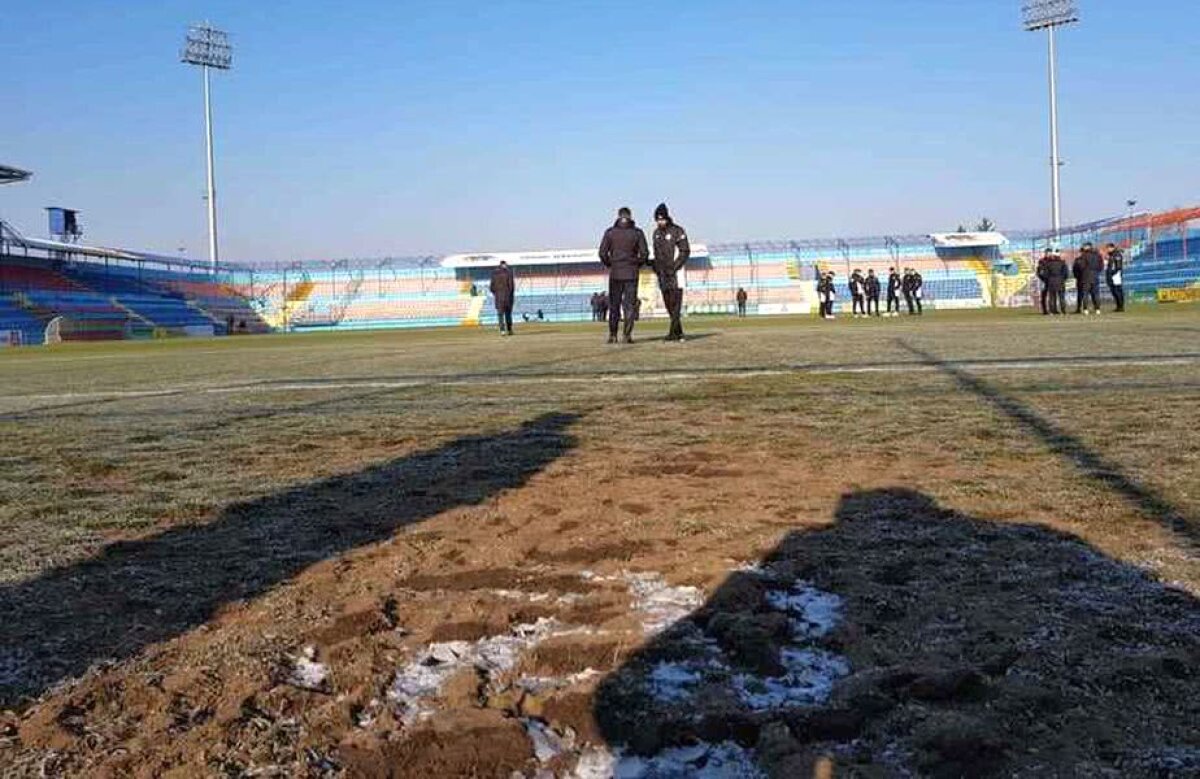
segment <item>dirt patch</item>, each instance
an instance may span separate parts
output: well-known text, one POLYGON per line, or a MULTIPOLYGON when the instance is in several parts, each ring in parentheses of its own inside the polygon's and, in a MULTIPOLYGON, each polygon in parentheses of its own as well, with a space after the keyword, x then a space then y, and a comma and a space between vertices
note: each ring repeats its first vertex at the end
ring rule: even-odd
POLYGON ((537 562, 558 564, 567 563, 591 564, 600 561, 627 562, 647 549, 648 545, 644 542, 636 541, 625 541, 582 547, 576 547, 561 551, 533 550, 528 558, 537 562))

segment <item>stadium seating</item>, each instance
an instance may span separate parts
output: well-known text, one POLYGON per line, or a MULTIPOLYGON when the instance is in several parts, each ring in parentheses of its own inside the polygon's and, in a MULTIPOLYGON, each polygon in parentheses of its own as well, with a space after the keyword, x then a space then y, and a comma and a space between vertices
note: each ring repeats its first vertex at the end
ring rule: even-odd
POLYGON ((19 304, 11 296, 0 294, 0 345, 7 345, 11 343, 18 343, 24 345, 38 345, 43 343, 45 323, 19 304))

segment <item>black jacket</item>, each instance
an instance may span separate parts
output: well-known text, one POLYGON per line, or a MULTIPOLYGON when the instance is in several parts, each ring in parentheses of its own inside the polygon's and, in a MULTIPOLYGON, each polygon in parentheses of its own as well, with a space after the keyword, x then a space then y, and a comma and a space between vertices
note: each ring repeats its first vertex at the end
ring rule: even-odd
POLYGON ((1094 284, 1098 279, 1104 267, 1103 261, 1099 253, 1094 250, 1086 250, 1081 252, 1075 261, 1073 268, 1074 275, 1076 279, 1086 285, 1094 284))
POLYGON ((863 283, 867 297, 876 298, 880 295, 880 290, 881 288, 879 278, 876 276, 868 275, 863 283))
POLYGON ((599 248, 600 261, 610 270, 610 278, 619 281, 629 281, 638 279, 640 269, 648 260, 649 252, 644 232, 631 220, 619 220, 605 232, 599 248))
POLYGON ((851 295, 855 297, 864 295, 863 278, 859 273, 855 273, 850 276, 848 285, 851 295))
POLYGON ((654 268, 657 274, 663 275, 676 273, 684 267, 690 257, 691 250, 686 231, 683 227, 672 222, 665 228, 656 229, 653 235, 653 246, 654 268))
POLYGON ((1045 282, 1048 288, 1060 289, 1064 286, 1066 281, 1070 274, 1066 262, 1060 257, 1055 256, 1045 261, 1045 282))
POLYGON ((1123 274, 1124 262, 1124 258, 1123 253, 1119 250, 1115 250, 1109 254, 1105 270, 1107 280, 1111 283, 1118 272, 1123 274))
POLYGON ((895 296, 897 292, 901 289, 903 282, 901 276, 898 272, 891 272, 889 275, 887 288, 889 296, 895 296))
POLYGON ((507 306, 512 304, 515 296, 515 281, 512 269, 497 267, 491 276, 490 289, 498 306, 507 306))

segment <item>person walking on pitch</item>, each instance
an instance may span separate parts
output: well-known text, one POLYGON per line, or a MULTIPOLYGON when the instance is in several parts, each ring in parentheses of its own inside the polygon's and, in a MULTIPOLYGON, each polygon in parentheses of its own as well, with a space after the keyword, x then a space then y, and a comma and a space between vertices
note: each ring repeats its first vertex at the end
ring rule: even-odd
POLYGON ((638 284, 640 269, 650 258, 645 234, 635 223, 630 209, 624 207, 618 210, 617 220, 604 234, 598 252, 601 262, 609 271, 609 344, 616 344, 618 339, 618 331, 623 319, 622 341, 632 345, 636 311, 638 304, 638 284))
POLYGON ((1107 284, 1115 303, 1115 312, 1120 313, 1125 312, 1125 295, 1123 287, 1123 280, 1124 258, 1122 251, 1113 243, 1109 243, 1107 247, 1107 259, 1105 270, 1107 284))
POLYGON ((513 312, 515 301, 515 281, 513 272, 504 260, 499 265, 493 272, 490 283, 490 290, 493 296, 502 335, 511 336, 513 332, 513 312))
POLYGON ((656 229, 653 235, 653 265, 662 297, 670 318, 670 329, 665 341, 680 342, 685 340, 681 319, 682 315, 683 293, 678 280, 678 272, 685 267, 691 252, 686 230, 674 222, 666 204, 662 203, 657 206, 654 214, 656 229))

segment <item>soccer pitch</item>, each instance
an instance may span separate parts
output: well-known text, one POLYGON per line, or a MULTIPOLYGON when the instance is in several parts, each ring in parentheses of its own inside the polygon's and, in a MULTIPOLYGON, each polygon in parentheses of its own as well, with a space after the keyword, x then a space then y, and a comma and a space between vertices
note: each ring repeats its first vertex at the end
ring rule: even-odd
POLYGON ((666 323, 642 322, 635 346, 605 346, 603 325, 520 325, 514 339, 477 329, 101 344, 0 351, 0 773, 6 775, 220 775, 581 776, 667 772, 719 776, 897 775, 934 771, 1137 776, 1200 767, 1200 563, 1200 307, 1136 307, 1126 315, 1043 317, 1025 311, 940 313, 892 320, 690 319, 687 344, 662 343, 666 323))

